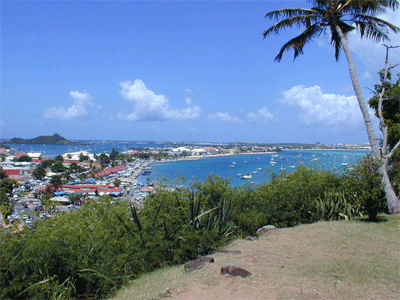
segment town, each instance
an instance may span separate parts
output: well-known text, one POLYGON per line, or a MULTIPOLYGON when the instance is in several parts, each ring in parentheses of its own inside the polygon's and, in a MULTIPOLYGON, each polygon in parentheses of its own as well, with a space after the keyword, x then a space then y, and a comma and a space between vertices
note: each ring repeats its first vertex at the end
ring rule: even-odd
POLYGON ((52 158, 45 157, 41 152, 29 152, 25 153, 9 147, 0 148, 1 188, 1 195, 2 211, 5 218, 0 220, 3 227, 11 228, 16 232, 21 231, 24 226, 32 227, 37 220, 44 220, 50 218, 58 212, 66 212, 75 210, 80 208, 83 202, 95 200, 102 196, 111 197, 111 201, 127 201, 139 208, 143 207, 143 202, 147 195, 155 192, 157 188, 151 181, 143 182, 139 180, 140 175, 149 175, 152 171, 150 164, 182 160, 192 160, 206 157, 247 154, 274 153, 287 149, 365 149, 365 145, 342 145, 300 144, 251 145, 245 143, 230 145, 200 145, 194 144, 178 145, 178 147, 148 148, 132 149, 120 152, 114 148, 110 153, 93 154, 86 151, 67 152, 52 158))

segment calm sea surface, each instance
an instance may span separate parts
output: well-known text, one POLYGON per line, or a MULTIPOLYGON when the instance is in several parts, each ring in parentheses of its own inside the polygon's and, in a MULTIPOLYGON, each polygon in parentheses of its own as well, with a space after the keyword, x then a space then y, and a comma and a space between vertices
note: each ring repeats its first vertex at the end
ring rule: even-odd
MULTIPOLYGON (((186 178, 186 182, 180 182, 179 184, 187 185, 195 181, 201 181, 205 179, 208 174, 212 173, 223 178, 232 178, 232 186, 239 186, 248 182, 253 182, 257 184, 270 181, 271 172, 280 173, 281 169, 287 173, 294 172, 299 165, 303 164, 310 167, 338 172, 343 172, 346 168, 341 164, 346 163, 350 166, 358 161, 365 155, 370 153, 369 151, 351 150, 286 150, 281 153, 275 154, 259 154, 216 157, 206 157, 198 160, 162 163, 150 165, 153 169, 151 176, 140 176, 139 180, 145 183, 150 180, 153 182, 165 178, 171 181, 177 178, 186 178), (252 178, 247 180, 241 178, 242 175, 251 175, 252 178), (270 164, 272 158, 276 162, 275 166, 270 164)), ((159 144, 148 142, 111 142, 109 143, 96 143, 88 145, 71 146, 57 145, 10 145, 14 148, 22 150, 26 152, 42 152, 44 156, 53 158, 59 154, 85 150, 91 153, 110 153, 113 148, 121 152, 131 148, 154 147, 171 147, 171 145, 165 144, 159 144)))
POLYGON ((192 161, 172 162, 150 165, 153 169, 151 176, 140 176, 139 180, 145 183, 149 180, 154 181, 164 178, 170 180, 183 177, 187 180, 181 185, 187 185, 195 181, 202 181, 211 173, 223 178, 232 178, 232 186, 239 186, 249 182, 257 184, 270 181, 270 176, 272 172, 279 173, 283 170, 284 172, 289 173, 294 172, 301 164, 318 169, 329 170, 336 172, 342 172, 347 168, 341 164, 347 163, 349 167, 370 152, 365 151, 337 150, 333 151, 309 150, 288 150, 278 154, 242 155, 204 158, 192 161), (241 175, 251 175, 252 179, 242 179, 241 175), (275 159, 276 165, 270 165, 271 159, 275 159))

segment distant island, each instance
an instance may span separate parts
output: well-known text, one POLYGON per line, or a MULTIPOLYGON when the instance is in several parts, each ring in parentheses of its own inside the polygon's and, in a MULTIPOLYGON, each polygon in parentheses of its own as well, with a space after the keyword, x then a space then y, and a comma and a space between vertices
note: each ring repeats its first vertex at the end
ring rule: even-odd
POLYGON ((86 143, 82 142, 71 141, 63 137, 56 133, 57 134, 55 134, 51 136, 40 136, 30 139, 14 138, 5 142, 7 144, 36 144, 57 145, 82 145, 86 143))

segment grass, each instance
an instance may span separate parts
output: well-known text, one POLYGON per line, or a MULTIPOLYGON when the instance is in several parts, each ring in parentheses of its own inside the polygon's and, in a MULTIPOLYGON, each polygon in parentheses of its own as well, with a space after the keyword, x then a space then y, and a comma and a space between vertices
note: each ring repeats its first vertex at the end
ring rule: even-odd
POLYGON ((237 240, 225 248, 231 250, 240 250, 241 254, 236 255, 219 253, 213 255, 216 263, 210 264, 200 270, 186 273, 181 265, 159 270, 132 281, 131 285, 118 292, 114 298, 123 300, 134 299, 160 299, 168 297, 172 299, 400 299, 400 215, 381 215, 378 223, 362 220, 322 222, 285 229, 279 229, 254 241, 237 240), (220 267, 227 263, 235 263, 251 272, 251 276, 244 278, 227 277, 220 275, 220 267))

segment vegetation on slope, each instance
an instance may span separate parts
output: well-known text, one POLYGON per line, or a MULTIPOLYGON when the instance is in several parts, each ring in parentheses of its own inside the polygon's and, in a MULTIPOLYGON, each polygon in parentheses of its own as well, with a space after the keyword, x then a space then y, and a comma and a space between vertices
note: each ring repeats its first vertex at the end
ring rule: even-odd
POLYGON ((381 179, 365 171, 362 165, 349 174, 339 175, 326 171, 318 171, 302 167, 292 174, 275 175, 271 183, 251 187, 231 188, 228 181, 211 174, 203 183, 197 183, 189 189, 174 190, 162 189, 147 198, 144 208, 139 211, 124 202, 114 202, 107 198, 85 204, 82 209, 71 213, 57 215, 54 219, 37 223, 33 229, 24 231, 22 235, 3 233, 0 245, 0 299, 47 298, 104 298, 131 279, 150 271, 175 264, 180 264, 206 254, 238 237, 253 235, 258 228, 269 223, 282 228, 323 220, 349 219, 367 212, 368 203, 377 203, 373 206, 376 211, 385 211, 384 201, 377 189, 369 189, 381 179))
POLYGON ((79 142, 74 142, 67 139, 63 137, 56 133, 57 134, 55 134, 51 136, 40 136, 30 139, 14 138, 5 142, 8 144, 33 144, 64 145, 80 145, 83 143, 79 142))

